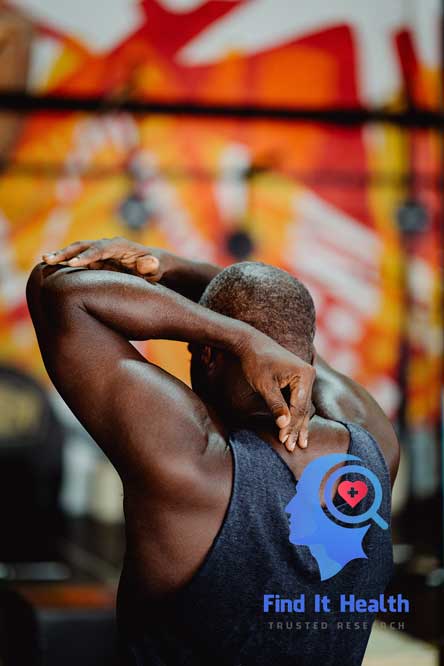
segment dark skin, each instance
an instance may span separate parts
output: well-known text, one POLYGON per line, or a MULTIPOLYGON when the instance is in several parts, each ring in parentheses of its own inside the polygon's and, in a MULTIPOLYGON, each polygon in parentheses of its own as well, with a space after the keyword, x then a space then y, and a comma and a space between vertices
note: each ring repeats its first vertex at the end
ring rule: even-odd
POLYGON ((333 419, 351 421, 362 425, 379 441, 394 481, 399 459, 399 448, 390 423, 372 398, 361 387, 334 371, 317 357, 315 363, 317 375, 313 390, 314 415, 311 401, 314 371, 312 366, 247 324, 219 315, 193 303, 220 269, 214 266, 188 261, 158 249, 144 247, 119 238, 96 242, 84 241, 44 257, 45 263, 35 267, 28 284, 28 302, 45 365, 56 388, 114 465, 123 481, 127 540, 126 571, 144 594, 161 597, 181 587, 200 566, 220 527, 230 498, 232 482, 232 461, 226 438, 233 427, 247 427, 255 431, 283 457, 297 478, 311 459, 332 452, 346 452, 349 444, 348 431, 333 419), (152 338, 176 339, 191 343, 193 364, 204 370, 206 385, 220 397, 219 402, 192 389, 142 357, 128 340, 152 338), (286 387, 292 397, 288 407, 280 390, 286 387))

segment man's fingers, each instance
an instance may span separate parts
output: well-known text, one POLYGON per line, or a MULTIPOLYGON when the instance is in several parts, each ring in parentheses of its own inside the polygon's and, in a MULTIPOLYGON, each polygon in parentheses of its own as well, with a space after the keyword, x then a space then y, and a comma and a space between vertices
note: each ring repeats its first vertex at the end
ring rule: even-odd
POLYGON ((291 429, 289 428, 290 434, 285 447, 290 450, 294 450, 302 428, 306 414, 306 397, 305 390, 299 385, 291 390, 290 406, 291 422, 291 429))
POLYGON ((313 373, 312 379, 308 386, 306 393, 305 413, 299 433, 298 440, 298 444, 300 448, 307 448, 308 444, 308 433, 309 423, 311 415, 312 395, 312 390, 315 374, 313 373))
POLYGON ((296 442, 298 437, 297 433, 292 432, 289 436, 285 444, 286 447, 289 452, 293 452, 296 446, 296 442))
POLYGON ((158 259, 152 255, 147 254, 137 258, 136 263, 137 272, 142 275, 152 275, 158 272, 160 264, 158 259))
POLYGON ((98 243, 93 245, 87 249, 81 252, 79 252, 73 257, 68 260, 68 264, 71 266, 80 266, 78 267, 86 266, 94 262, 101 261, 108 259, 112 256, 112 251, 106 249, 98 243))
POLYGON ((279 435, 279 440, 285 447, 289 452, 293 452, 295 448, 298 438, 298 434, 296 430, 295 432, 294 422, 291 420, 289 424, 284 428, 280 430, 279 435))
POLYGON ((285 428, 290 422, 290 411, 278 386, 274 385, 275 386, 270 386, 265 389, 262 394, 265 401, 272 414, 279 429, 285 428))
POLYGON ((285 445, 285 448, 290 452, 294 451, 296 444, 298 440, 299 432, 297 427, 295 423, 293 414, 290 411, 290 420, 286 427, 280 430, 279 437, 280 442, 285 445))
POLYGON ((48 264, 54 264, 71 259, 73 257, 77 256, 78 254, 92 245, 93 241, 84 240, 86 241, 79 241, 71 244, 61 249, 54 252, 49 253, 45 253, 42 258, 48 264))
POLYGON ((312 390, 315 377, 315 372, 313 368, 300 377, 296 384, 291 388, 290 405, 291 416, 294 423, 294 431, 296 435, 295 443, 298 442, 300 448, 305 448, 308 444, 308 425, 309 425, 312 390))
POLYGON ((298 446, 303 449, 308 447, 308 429, 310 417, 310 411, 307 411, 302 424, 298 437, 298 446))
POLYGON ((80 241, 67 246, 53 253, 43 255, 43 260, 49 264, 55 264, 61 262, 66 262, 69 266, 76 267, 85 267, 94 268, 99 266, 101 262, 105 262, 115 259, 123 266, 134 272, 135 268, 138 274, 153 278, 154 282, 156 278, 160 279, 159 271, 160 263, 158 259, 149 253, 141 254, 141 256, 137 256, 138 252, 131 248, 129 250, 119 238, 113 239, 104 239, 96 241, 80 241))
POLYGON ((93 261, 88 264, 88 269, 95 270, 102 270, 105 268, 110 269, 110 267, 106 265, 106 262, 102 261, 93 261))

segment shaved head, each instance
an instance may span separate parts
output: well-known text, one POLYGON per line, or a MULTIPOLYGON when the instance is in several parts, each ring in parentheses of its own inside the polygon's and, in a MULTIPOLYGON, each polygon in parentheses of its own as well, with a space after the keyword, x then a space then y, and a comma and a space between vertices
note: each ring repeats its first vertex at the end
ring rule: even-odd
POLYGON ((313 352, 313 342, 315 331, 315 307, 310 293, 302 283, 284 270, 259 262, 241 262, 230 266, 219 273, 208 285, 200 300, 200 304, 221 314, 240 320, 253 326, 308 362, 312 362, 313 352))

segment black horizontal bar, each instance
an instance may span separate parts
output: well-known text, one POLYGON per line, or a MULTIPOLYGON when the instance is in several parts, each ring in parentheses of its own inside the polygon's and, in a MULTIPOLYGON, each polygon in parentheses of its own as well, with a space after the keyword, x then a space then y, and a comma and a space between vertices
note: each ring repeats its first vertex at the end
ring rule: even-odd
MULTIPOLYGON (((361 172, 337 169, 333 170, 299 171, 286 169, 282 170, 277 166, 262 165, 241 173, 235 170, 221 174, 219 171, 209 168, 160 168, 154 175, 171 180, 193 180, 210 181, 222 178, 227 181, 234 180, 254 181, 258 177, 266 175, 270 177, 293 180, 313 185, 324 186, 360 187, 371 186, 399 188, 403 188, 411 182, 412 175, 391 173, 387 171, 365 171, 361 172)), ((0 172, 8 169, 8 175, 14 175, 53 179, 73 176, 93 180, 120 178, 126 173, 129 180, 138 183, 137 175, 131 173, 126 164, 120 164, 83 167, 72 165, 68 169, 64 163, 51 162, 11 161, 0 162, 0 172)), ((415 187, 438 190, 442 185, 442 178, 432 173, 415 173, 414 178, 415 187)))
POLYGON ((387 123, 403 127, 438 129, 444 129, 444 113, 421 108, 411 108, 407 110, 394 112, 382 109, 350 108, 328 108, 324 109, 308 108, 273 107, 250 105, 232 105, 199 103, 187 101, 173 103, 151 100, 119 100, 93 96, 32 95, 26 92, 6 92, 0 92, 0 109, 22 113, 40 112, 44 111, 59 112, 112 113, 122 111, 136 114, 173 115, 204 118, 243 119, 260 119, 276 121, 312 122, 348 126, 358 126, 369 123, 387 123))

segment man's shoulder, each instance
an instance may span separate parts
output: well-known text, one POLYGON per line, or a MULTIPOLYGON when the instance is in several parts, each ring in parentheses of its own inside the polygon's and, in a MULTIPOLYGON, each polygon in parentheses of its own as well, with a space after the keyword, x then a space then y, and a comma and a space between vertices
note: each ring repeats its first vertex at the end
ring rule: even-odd
POLYGON ((324 453, 342 452, 346 453, 348 449, 350 441, 350 435, 345 423, 326 418, 319 415, 315 414, 311 421, 310 428, 309 446, 324 453))
POLYGON ((381 450, 390 471, 392 486, 398 470, 400 452, 399 443, 393 427, 387 416, 377 402, 364 387, 352 379, 334 370, 320 358, 316 366, 317 374, 314 402, 317 410, 325 417, 357 425, 365 429, 375 439, 381 450))

